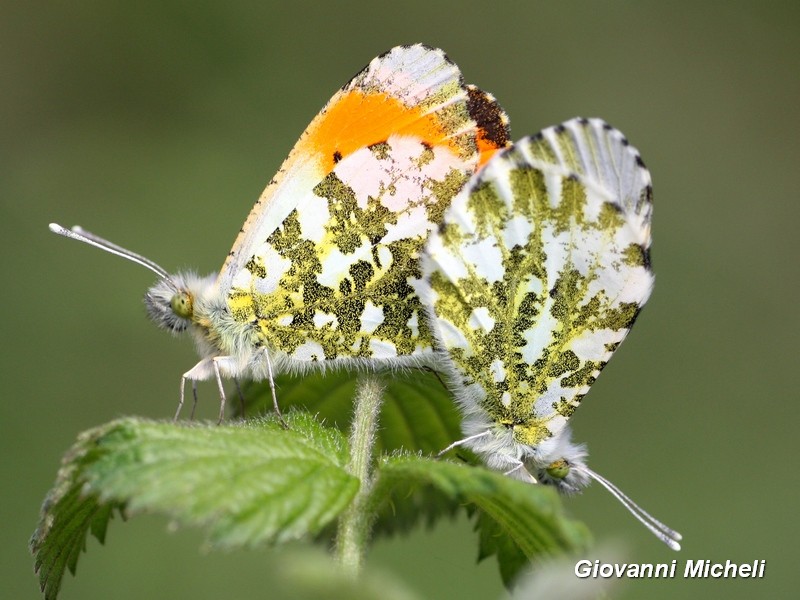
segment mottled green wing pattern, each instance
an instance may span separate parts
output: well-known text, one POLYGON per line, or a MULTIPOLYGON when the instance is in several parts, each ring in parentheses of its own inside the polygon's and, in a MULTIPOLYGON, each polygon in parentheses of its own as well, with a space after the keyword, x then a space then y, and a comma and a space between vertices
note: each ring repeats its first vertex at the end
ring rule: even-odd
POLYGON ((562 167, 570 172, 590 180, 609 191, 623 210, 632 227, 638 228, 647 239, 647 249, 650 243, 649 236, 652 207, 652 190, 650 176, 639 154, 629 143, 623 134, 600 119, 574 119, 560 125, 548 128, 531 138, 528 157, 562 167))
POLYGON ((300 361, 416 357, 430 351, 431 335, 419 317, 423 309, 408 279, 419 275, 418 259, 428 232, 434 228, 448 204, 468 179, 468 170, 474 168, 443 148, 426 146, 419 139, 394 137, 381 144, 356 151, 341 162, 311 190, 315 200, 292 212, 258 249, 235 284, 242 280, 243 286, 233 288, 228 299, 237 320, 257 322, 262 339, 270 347, 300 361))
POLYGON ((653 281, 649 262, 651 199, 650 177, 639 156, 620 133, 601 121, 578 119, 524 139, 494 157, 453 201, 438 232, 429 238, 423 263, 422 295, 428 306, 431 327, 451 373, 451 384, 466 413, 485 412, 495 424, 513 427, 515 441, 533 446, 560 431, 628 331, 649 295, 653 281))
POLYGON ((421 365, 431 354, 431 337, 422 317, 421 302, 409 282, 419 277, 419 256, 429 233, 438 226, 449 203, 485 159, 507 143, 508 118, 491 95, 465 83, 457 66, 440 50, 419 45, 397 47, 375 59, 338 92, 312 122, 251 213, 218 280, 234 322, 253 328, 255 339, 279 361, 284 357, 298 364, 327 361, 421 365))

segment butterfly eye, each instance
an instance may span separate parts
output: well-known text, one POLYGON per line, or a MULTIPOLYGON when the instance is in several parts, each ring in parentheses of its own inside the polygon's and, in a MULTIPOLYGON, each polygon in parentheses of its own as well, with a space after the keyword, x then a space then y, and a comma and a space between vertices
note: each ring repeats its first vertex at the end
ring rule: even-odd
POLYGON ((569 464, 565 459, 560 459, 555 461, 546 467, 546 471, 548 475, 557 480, 564 480, 570 472, 571 469, 569 464))
POLYGON ((192 317, 193 311, 193 304, 191 295, 184 291, 180 291, 172 296, 170 304, 173 313, 179 317, 188 319, 192 317))

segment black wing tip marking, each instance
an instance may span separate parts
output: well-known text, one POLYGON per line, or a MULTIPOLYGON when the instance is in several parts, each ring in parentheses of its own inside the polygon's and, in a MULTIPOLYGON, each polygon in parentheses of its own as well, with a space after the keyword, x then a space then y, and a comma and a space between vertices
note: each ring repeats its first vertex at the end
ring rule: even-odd
POLYGON ((473 85, 465 86, 467 93, 467 108, 470 116, 475 122, 478 128, 483 131, 484 138, 500 148, 506 147, 510 142, 510 133, 509 118, 493 95, 473 85))

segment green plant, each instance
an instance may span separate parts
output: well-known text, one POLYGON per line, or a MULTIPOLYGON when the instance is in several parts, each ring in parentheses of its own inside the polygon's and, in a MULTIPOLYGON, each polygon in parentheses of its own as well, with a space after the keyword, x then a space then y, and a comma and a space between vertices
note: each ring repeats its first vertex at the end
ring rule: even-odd
MULTIPOLYGON (((331 549, 332 560, 287 557, 284 572, 298 595, 315 596, 308 586, 324 589, 328 597, 370 598, 387 597, 387 588, 361 573, 362 560, 372 536, 389 535, 464 509, 472 515, 478 535, 478 559, 496 555, 504 582, 509 586, 531 560, 583 549, 589 537, 583 525, 566 518, 554 489, 522 483, 474 464, 474 458, 458 450, 459 462, 436 458, 435 453, 459 437, 459 419, 451 400, 433 374, 393 375, 387 388, 375 375, 355 377, 344 372, 298 379, 278 378, 278 390, 288 430, 273 416, 231 420, 222 425, 190 422, 164 422, 133 418, 120 419, 82 433, 65 456, 54 485, 43 504, 41 520, 30 542, 44 598, 56 598, 67 568, 74 574, 89 532, 103 543, 108 524, 115 512, 127 517, 144 512, 164 514, 182 526, 205 526, 211 543, 218 547, 251 547, 281 544, 299 538, 314 538, 331 549), (340 427, 349 428, 349 440, 340 427)), ((247 414, 263 413, 271 403, 268 386, 253 384, 245 390, 247 414)))

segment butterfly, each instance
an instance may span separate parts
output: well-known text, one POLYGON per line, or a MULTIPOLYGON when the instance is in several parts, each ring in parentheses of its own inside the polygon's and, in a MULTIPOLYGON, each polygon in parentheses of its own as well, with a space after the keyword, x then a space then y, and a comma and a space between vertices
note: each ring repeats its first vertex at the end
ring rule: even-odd
POLYGON ((491 95, 465 83, 457 66, 441 50, 420 44, 395 47, 373 60, 336 93, 308 127, 250 212, 220 272, 203 277, 190 273, 171 274, 150 260, 78 227, 49 226, 55 233, 93 245, 149 268, 159 279, 144 296, 148 315, 160 327, 176 334, 190 333, 201 360, 183 375, 177 417, 183 405, 185 382, 198 380, 216 379, 220 391, 220 420, 224 417, 225 399, 222 377, 269 380, 277 410, 273 379, 279 373, 300 373, 332 367, 387 368, 425 366, 433 359, 432 341, 415 288, 408 282, 419 275, 419 256, 429 233, 437 227, 451 200, 476 170, 508 143, 508 118, 491 95))
POLYGON ((417 282, 450 387, 463 413, 462 430, 465 437, 444 450, 463 445, 476 453, 492 468, 524 481, 548 483, 567 494, 582 490, 593 478, 605 487, 670 548, 679 549, 680 535, 645 512, 615 486, 586 466, 586 447, 572 442, 568 421, 620 343, 624 340, 651 291, 654 280, 650 262, 652 198, 651 177, 638 153, 621 133, 598 119, 575 119, 521 140, 499 152, 465 186, 446 211, 441 225, 429 237, 422 260, 423 277, 417 282))

